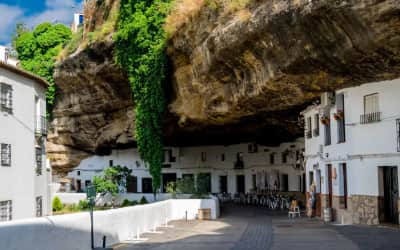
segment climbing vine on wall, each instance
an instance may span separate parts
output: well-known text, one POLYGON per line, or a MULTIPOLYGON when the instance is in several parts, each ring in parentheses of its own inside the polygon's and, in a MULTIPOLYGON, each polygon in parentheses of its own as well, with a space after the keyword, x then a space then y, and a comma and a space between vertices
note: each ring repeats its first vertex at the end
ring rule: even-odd
POLYGON ((135 125, 136 127, 135 135, 137 142, 139 152, 143 160, 148 164, 150 172, 153 178, 153 190, 159 189, 160 183, 161 169, 163 154, 162 131, 162 117, 165 107, 164 87, 166 62, 165 48, 166 38, 163 26, 166 17, 170 6, 169 0, 121 0, 119 18, 117 26, 117 31, 114 38, 116 43, 115 52, 116 60, 128 74, 129 80, 131 87, 133 99, 135 103, 136 121, 135 125))

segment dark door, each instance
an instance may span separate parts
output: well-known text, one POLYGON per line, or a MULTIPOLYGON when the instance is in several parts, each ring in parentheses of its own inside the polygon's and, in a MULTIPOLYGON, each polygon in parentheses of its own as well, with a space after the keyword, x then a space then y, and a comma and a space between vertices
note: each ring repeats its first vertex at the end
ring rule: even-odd
POLYGON ((165 194, 166 190, 166 187, 168 183, 172 182, 176 182, 176 173, 166 173, 162 174, 163 191, 165 194))
POLYGON ((281 191, 285 192, 289 191, 288 188, 289 181, 288 180, 288 176, 287 174, 283 174, 282 177, 281 191))
POLYGON ((346 210, 348 206, 347 201, 348 193, 347 188, 348 190, 347 185, 348 187, 347 180, 347 167, 346 163, 343 163, 343 177, 344 193, 344 207, 346 210))
POLYGON ((220 176, 219 179, 220 193, 227 193, 227 176, 220 176))
POLYGON ((328 165, 328 193, 329 191, 328 196, 328 207, 331 208, 332 208, 332 201, 333 197, 332 194, 333 190, 332 181, 332 165, 328 165))
POLYGON ((245 193, 245 176, 243 175, 237 175, 237 193, 245 193))
POLYGON ((306 175, 307 174, 303 173, 302 178, 302 192, 305 193, 306 193, 306 175))
POLYGON ((77 180, 76 184, 77 182, 77 191, 80 192, 82 191, 82 187, 81 180, 77 180))
POLYGON ((152 178, 142 178, 142 193, 153 193, 152 180, 152 178))
POLYGON ((398 178, 397 167, 386 167, 383 169, 384 187, 384 206, 385 218, 386 222, 397 224, 399 223, 398 212, 398 199, 399 195, 398 190, 398 178))
POLYGON ((127 192, 130 193, 137 193, 137 177, 135 176, 128 176, 127 178, 126 189, 127 187, 127 192))

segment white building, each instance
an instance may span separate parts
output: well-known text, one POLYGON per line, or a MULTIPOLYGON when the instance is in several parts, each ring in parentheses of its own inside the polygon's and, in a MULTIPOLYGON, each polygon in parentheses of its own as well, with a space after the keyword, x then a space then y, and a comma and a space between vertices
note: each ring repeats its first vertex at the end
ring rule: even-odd
POLYGON ((72 25, 71 23, 71 30, 73 33, 77 32, 79 28, 83 25, 84 21, 84 15, 81 13, 74 13, 72 25))
MULTIPOLYGON (((255 190, 277 189, 279 191, 299 192, 305 191, 302 170, 304 143, 303 138, 291 143, 283 143, 278 147, 267 147, 251 143, 226 146, 210 146, 175 148, 165 148, 165 160, 162 171, 162 186, 169 182, 188 176, 193 177, 200 173, 209 174, 211 181, 209 191, 213 193, 243 193, 255 190)), ((133 175, 137 177, 128 186, 128 192, 141 193, 152 193, 152 182, 151 175, 135 149, 128 149, 124 150, 114 150, 110 156, 92 156, 82 161, 68 176, 74 180, 73 189, 82 191, 90 183, 95 175, 101 175, 106 167, 119 165, 128 167, 133 170, 133 175)))
POLYGON ((307 191, 313 180, 316 184, 317 200, 317 214, 319 217, 327 206, 333 208, 334 219, 340 222, 349 223, 376 224, 386 222, 399 224, 399 178, 398 169, 400 162, 400 79, 395 80, 364 84, 360 86, 338 90, 334 93, 325 93, 321 99, 321 104, 310 106, 302 113, 305 121, 305 154, 307 178, 307 191))
POLYGON ((0 44, 0 62, 2 62, 6 64, 9 64, 13 66, 17 66, 18 62, 18 61, 12 52, 8 47, 2 46, 0 44))
POLYGON ((51 213, 49 197, 49 178, 51 176, 46 167, 45 147, 46 121, 45 117, 46 111, 45 93, 47 85, 46 81, 32 74, 17 68, 11 65, 0 62, 0 148, 1 152, 0 157, 0 221, 4 221, 46 215, 51 213))

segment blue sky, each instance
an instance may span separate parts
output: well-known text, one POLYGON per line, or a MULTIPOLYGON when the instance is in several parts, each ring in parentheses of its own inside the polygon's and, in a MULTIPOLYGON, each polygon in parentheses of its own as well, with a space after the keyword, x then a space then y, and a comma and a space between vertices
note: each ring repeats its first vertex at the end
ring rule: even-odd
POLYGON ((28 28, 32 28, 41 23, 46 21, 63 23, 69 25, 72 21, 74 12, 80 12, 82 9, 82 0, 0 0, 0 45, 8 45, 10 42, 12 34, 15 28, 16 23, 21 22, 25 23, 28 28))

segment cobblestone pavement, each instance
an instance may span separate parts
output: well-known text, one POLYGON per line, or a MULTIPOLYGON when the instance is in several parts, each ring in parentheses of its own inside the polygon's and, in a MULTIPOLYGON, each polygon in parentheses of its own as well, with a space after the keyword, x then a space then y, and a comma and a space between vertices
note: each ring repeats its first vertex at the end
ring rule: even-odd
POLYGON ((223 250, 227 249, 238 250, 245 249, 262 250, 351 250, 400 249, 400 230, 395 228, 360 226, 339 226, 327 225, 315 219, 302 218, 289 220, 285 213, 269 211, 263 208, 234 206, 230 205, 224 207, 221 212, 221 219, 214 221, 176 221, 172 223, 173 228, 159 228, 160 233, 145 234, 140 237, 148 239, 143 242, 126 242, 115 247, 114 249, 129 250, 157 250, 161 249, 186 250, 223 250))

